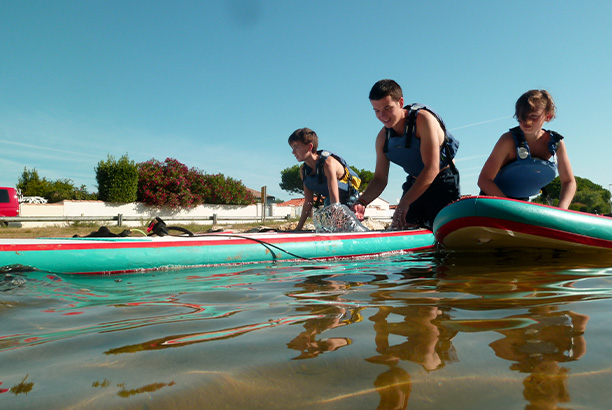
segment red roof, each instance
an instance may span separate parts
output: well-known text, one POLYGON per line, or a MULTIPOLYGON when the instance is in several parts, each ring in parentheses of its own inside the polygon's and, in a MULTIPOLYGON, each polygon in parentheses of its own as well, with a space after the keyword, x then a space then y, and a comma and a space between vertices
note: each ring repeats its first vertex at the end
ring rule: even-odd
POLYGON ((295 198, 282 203, 278 203, 277 206, 301 206, 304 204, 305 200, 304 198, 295 198))

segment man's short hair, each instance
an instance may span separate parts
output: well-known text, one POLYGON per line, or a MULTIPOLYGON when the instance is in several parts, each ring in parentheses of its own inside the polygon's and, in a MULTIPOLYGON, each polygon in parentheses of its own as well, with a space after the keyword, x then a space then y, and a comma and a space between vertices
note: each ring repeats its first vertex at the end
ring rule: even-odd
POLYGON ((289 146, 294 142, 300 142, 306 145, 312 142, 313 146, 311 152, 316 154, 318 147, 318 138, 316 133, 312 130, 308 128, 303 128, 295 130, 289 137, 288 140, 289 146))
POLYGON ((389 79, 383 79, 375 83, 371 90, 369 94, 369 100, 379 100, 389 96, 395 101, 399 101, 403 96, 402 90, 398 83, 393 80, 389 79))

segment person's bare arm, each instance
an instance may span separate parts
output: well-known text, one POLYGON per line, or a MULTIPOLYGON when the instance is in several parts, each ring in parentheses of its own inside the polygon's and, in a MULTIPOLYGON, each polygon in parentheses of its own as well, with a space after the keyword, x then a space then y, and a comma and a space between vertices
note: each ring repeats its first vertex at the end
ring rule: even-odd
POLYGON ((365 211, 365 206, 375 200, 384 190, 388 182, 388 178, 390 163, 384 152, 384 145, 386 138, 386 132, 384 128, 378 134, 375 145, 376 153, 376 163, 374 175, 367 188, 361 195, 358 202, 352 205, 352 209, 359 220, 363 220, 365 211))
POLYGON ((502 167, 511 160, 511 154, 515 151, 516 147, 513 139, 510 133, 505 133, 500 137, 483 167, 479 176, 478 185, 485 195, 501 197, 506 197, 506 196, 493 181, 502 167))
POLYGON ((556 154, 557 156, 557 161, 559 176, 561 184, 559 207, 567 210, 575 194, 577 185, 575 179, 567 153, 566 147, 563 141, 559 141, 559 147, 556 154))

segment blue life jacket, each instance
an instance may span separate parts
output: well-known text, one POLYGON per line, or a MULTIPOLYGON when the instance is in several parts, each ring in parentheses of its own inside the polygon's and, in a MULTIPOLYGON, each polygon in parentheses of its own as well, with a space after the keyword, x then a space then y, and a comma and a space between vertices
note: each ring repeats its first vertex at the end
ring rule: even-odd
POLYGON ((440 148, 440 170, 448 166, 455 168, 452 160, 456 155, 459 146, 459 142, 451 133, 446 130, 444 123, 440 116, 427 106, 414 103, 403 108, 408 110, 408 114, 405 124, 405 130, 404 134, 400 136, 391 128, 386 128, 386 139, 383 151, 388 159, 392 162, 402 167, 410 176, 417 177, 424 168, 420 150, 421 146, 421 140, 416 137, 416 119, 418 113, 422 108, 433 114, 439 122, 441 127, 445 134, 444 142, 440 148))
POLYGON ((327 180, 324 171, 324 164, 328 157, 331 156, 340 162, 344 168, 344 175, 338 182, 339 195, 341 203, 346 204, 350 202, 351 196, 356 196, 361 180, 355 171, 350 168, 345 160, 336 154, 320 149, 317 153, 319 157, 316 163, 314 172, 305 162, 303 168, 303 182, 306 187, 315 193, 325 196, 327 201, 329 201, 329 192, 327 180))
POLYGON ((517 151, 517 159, 501 168, 494 180, 494 182, 503 193, 510 198, 521 199, 527 198, 538 194, 542 188, 551 182, 555 177, 557 173, 557 167, 555 159, 555 155, 563 136, 553 131, 545 130, 549 135, 548 149, 552 156, 550 160, 544 160, 537 158, 532 158, 523 132, 518 126, 509 130, 510 131, 515 143, 517 151))

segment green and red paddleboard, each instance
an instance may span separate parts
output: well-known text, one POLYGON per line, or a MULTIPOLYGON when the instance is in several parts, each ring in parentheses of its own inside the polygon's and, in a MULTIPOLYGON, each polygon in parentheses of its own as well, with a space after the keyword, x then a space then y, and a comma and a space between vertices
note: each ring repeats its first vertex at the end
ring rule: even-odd
POLYGON ((26 239, 0 239, 0 269, 8 270, 18 265, 43 271, 61 274, 109 274, 138 272, 165 269, 294 260, 326 260, 371 257, 387 254, 433 249, 435 242, 433 234, 430 230, 418 229, 406 231, 376 231, 345 233, 273 232, 237 234, 229 233, 215 233, 192 236, 173 236, 130 238, 48 238, 26 239))
POLYGON ((435 219, 433 228, 436 240, 446 248, 452 250, 485 250, 506 248, 571 250, 586 251, 612 251, 612 218, 593 214, 567 210, 535 203, 496 197, 476 196, 464 198, 443 208, 435 219))

